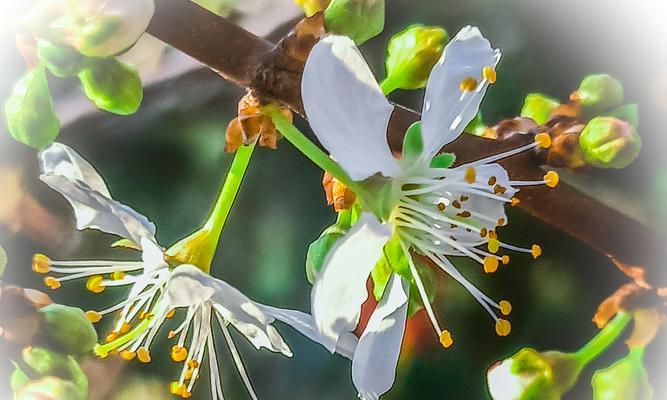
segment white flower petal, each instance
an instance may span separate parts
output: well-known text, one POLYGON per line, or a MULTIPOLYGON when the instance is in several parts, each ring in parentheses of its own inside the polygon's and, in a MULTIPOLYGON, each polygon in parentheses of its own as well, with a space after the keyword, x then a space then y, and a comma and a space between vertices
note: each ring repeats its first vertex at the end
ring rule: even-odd
MULTIPOLYGON (((309 314, 297 310, 283 309, 264 305, 260 305, 261 309, 268 314, 272 315, 276 319, 291 326, 296 330, 308 338, 317 343, 322 344, 320 335, 315 324, 314 318, 309 314)), ((335 352, 351 360, 352 360, 358 341, 358 339, 353 333, 347 332, 342 332, 336 346, 335 352)))
POLYGON ((488 40, 484 38, 476 27, 467 26, 462 29, 446 47, 442 57, 431 72, 427 85, 422 115, 422 131, 424 142, 424 159, 429 160, 446 144, 456 139, 476 114, 486 91, 487 84, 482 85, 483 79, 483 68, 488 67, 495 68, 500 59, 500 51, 492 49, 488 40), (469 77, 475 79, 478 84, 476 90, 469 92, 463 92, 460 87, 463 80, 469 77))
POLYGON ((211 301, 215 310, 222 316, 224 320, 230 323, 240 332, 258 349, 265 347, 272 351, 279 352, 289 357, 292 355, 290 348, 271 324, 276 319, 262 311, 259 304, 252 301, 238 290, 227 283, 211 276, 191 265, 181 265, 174 270, 165 294, 166 298, 173 302, 172 307, 186 307, 206 301, 211 301))
POLYGON ((304 108, 314 133, 322 144, 341 165, 353 180, 360 181, 379 172, 386 176, 394 176, 399 170, 387 143, 386 132, 393 108, 384 95, 363 57, 350 38, 339 36, 328 36, 315 45, 308 59, 304 70, 301 88, 304 108))
POLYGON ((323 346, 333 353, 340 336, 343 332, 351 332, 356 328, 360 315, 360 307, 368 297, 366 283, 370 272, 382 255, 383 246, 387 242, 391 235, 390 229, 380 223, 372 213, 364 213, 343 239, 338 241, 330 251, 311 291, 311 305, 312 313, 321 336, 321 342, 323 346))
POLYGON ((77 228, 81 230, 89 228, 96 229, 132 240, 136 244, 140 243, 142 238, 149 238, 154 240, 155 226, 148 219, 131 208, 112 199, 103 180, 94 168, 71 148, 59 143, 55 143, 46 149, 39 153, 41 172, 40 179, 63 196, 71 205, 74 211, 77 223, 77 228))
POLYGON ((156 270, 160 268, 168 267, 168 265, 164 259, 163 249, 152 240, 148 238, 144 237, 141 239, 142 257, 142 261, 144 272, 150 272, 156 270))
POLYGON ((404 333, 407 315, 409 283, 396 274, 392 274, 387 290, 371 317, 365 330, 361 336, 352 362, 352 376, 354 384, 363 400, 376 400, 383 394, 390 390, 395 380, 396 369, 404 333))

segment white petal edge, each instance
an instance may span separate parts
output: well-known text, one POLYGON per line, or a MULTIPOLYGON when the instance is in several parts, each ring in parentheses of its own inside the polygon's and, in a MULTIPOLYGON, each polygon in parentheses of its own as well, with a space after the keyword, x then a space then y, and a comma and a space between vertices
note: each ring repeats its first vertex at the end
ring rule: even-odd
POLYGON ((407 315, 409 283, 396 274, 393 274, 388 285, 388 289, 369 320, 368 324, 360 338, 352 363, 352 378, 362 400, 376 400, 383 394, 390 390, 394 383, 396 374, 396 368, 403 339, 407 315))
POLYGON ((324 264, 313 286, 311 293, 311 311, 320 335, 322 345, 333 353, 340 336, 344 332, 352 332, 357 326, 360 315, 360 308, 368 296, 366 285, 369 274, 381 256, 384 244, 390 239, 391 232, 388 227, 380 223, 372 213, 363 213, 355 224, 346 235, 335 244, 325 259, 324 264))
POLYGON ((140 244, 142 238, 151 238, 154 242, 155 228, 154 224, 145 217, 131 208, 111 198, 108 190, 102 178, 92 166, 72 149, 60 143, 55 143, 38 154, 41 171, 40 179, 54 190, 60 193, 72 206, 76 219, 77 229, 82 230, 91 228, 132 240, 135 244, 140 244))
POLYGON ((345 170, 353 180, 360 181, 379 172, 386 176, 395 176, 399 171, 398 165, 392 155, 387 142, 387 127, 394 107, 388 102, 365 60, 351 39, 343 36, 328 36, 314 46, 306 63, 301 84, 302 97, 305 111, 315 135, 330 154, 345 170))
POLYGON ((496 68, 501 56, 500 51, 492 48, 488 40, 483 37, 478 28, 470 26, 466 26, 459 31, 446 47, 443 54, 431 73, 427 84, 422 113, 422 132, 424 143, 424 160, 430 160, 445 145, 456 139, 463 131, 467 125, 476 115, 489 83, 483 79, 483 68, 488 67, 496 68), (479 84, 473 92, 463 92, 460 87, 462 81, 469 77, 474 78, 479 84))

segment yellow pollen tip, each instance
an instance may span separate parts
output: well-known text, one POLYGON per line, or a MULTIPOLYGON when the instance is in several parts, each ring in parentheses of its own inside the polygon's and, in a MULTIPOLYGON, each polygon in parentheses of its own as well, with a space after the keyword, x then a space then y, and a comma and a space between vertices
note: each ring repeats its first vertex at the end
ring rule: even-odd
POLYGON ((185 391, 182 395, 181 393, 181 397, 185 399, 189 398, 193 395, 191 394, 193 393, 185 391))
POLYGON ((510 257, 507 255, 503 255, 501 259, 502 266, 503 265, 508 265, 510 262, 510 257))
POLYGON ((120 330, 120 334, 123 335, 129 332, 131 328, 132 327, 130 323, 125 322, 125 323, 122 324, 120 330))
POLYGON ((98 294, 103 292, 106 288, 105 286, 102 286, 104 279, 101 275, 97 275, 89 278, 86 283, 86 289, 94 293, 98 294))
POLYGON ((491 84, 495 84, 497 80, 497 73, 495 69, 493 67, 487 66, 488 67, 484 67, 482 72, 484 79, 488 81, 491 84))
POLYGON ((492 239, 497 240, 498 238, 497 233, 493 230, 492 230, 488 232, 489 238, 492 239))
POLYGON ((471 167, 468 167, 465 172, 464 178, 467 183, 471 184, 475 182, 476 180, 476 172, 475 168, 471 167))
POLYGON ((96 323, 100 321, 102 319, 102 315, 99 312, 90 310, 92 311, 86 311, 84 314, 86 319, 92 323, 96 323))
POLYGON ((149 350, 142 346, 138 348, 136 353, 138 358, 140 362, 145 363, 149 363, 151 360, 150 354, 149 350))
POLYGON ((51 289, 55 290, 61 287, 61 283, 55 278, 51 276, 48 276, 44 278, 44 284, 51 289))
POLYGON ((51 261, 46 255, 42 254, 34 254, 32 262, 32 267, 33 271, 37 273, 44 274, 50 272, 51 261))
POLYGON ((508 336, 511 332, 511 323, 507 320, 501 318, 497 320, 495 326, 495 330, 497 335, 503 337, 508 336))
POLYGON ((192 369, 195 369, 199 367, 199 363, 198 361, 193 359, 194 360, 189 361, 188 363, 188 367, 192 369))
POLYGON ((172 319, 176 312, 176 309, 172 309, 171 312, 170 310, 166 316, 166 319, 172 319))
POLYGON ((511 206, 516 206, 520 204, 520 200, 518 198, 514 197, 511 200, 511 206))
POLYGON ((505 300, 503 300, 499 302, 500 310, 503 315, 506 316, 510 314, 512 310, 512 306, 510 302, 505 300))
POLYGON ((169 386, 169 390, 171 394, 181 396, 186 391, 186 387, 185 384, 181 384, 180 385, 178 381, 172 381, 169 386))
POLYGON ((442 346, 447 349, 448 348, 452 346, 453 342, 452 336, 450 332, 448 330, 444 330, 440 333, 439 338, 439 340, 442 346))
POLYGON ((545 184, 549 187, 554 188, 558 185, 559 181, 559 176, 557 172, 552 170, 553 171, 549 171, 545 174, 543 180, 544 178, 545 184))
POLYGON ((113 272, 110 277, 113 280, 120 280, 126 277, 126 273, 122 271, 115 271, 117 272, 113 272))
POLYGON ((108 334, 105 339, 106 342, 109 343, 113 341, 118 338, 118 335, 114 332, 112 332, 108 334))
POLYGON ((499 263, 497 258, 492 256, 488 256, 484 258, 483 266, 486 273, 493 273, 497 271, 499 263))
POLYGON ((542 255, 542 250, 541 246, 537 245, 538 244, 533 244, 531 247, 531 253, 534 259, 536 259, 542 255))
POLYGON ((187 358, 188 352, 186 348, 175 345, 174 345, 171 350, 171 357, 174 362, 183 362, 187 358))
POLYGON ((136 357, 136 353, 132 352, 128 350, 124 350, 120 352, 120 358, 126 361, 130 361, 136 357))
POLYGON ((488 248, 489 252, 494 253, 494 254, 497 253, 500 247, 500 242, 496 239, 490 239, 488 243, 488 248))
POLYGON ((168 339, 172 339, 176 336, 176 332, 172 330, 170 330, 167 335, 168 339))
POLYGON ((460 83, 460 90, 464 92, 470 92, 474 91, 477 87, 478 83, 476 79, 472 77, 465 77, 460 83))
POLYGON ((550 147, 552 143, 552 142, 551 138, 549 134, 544 132, 536 135, 534 139, 538 146, 538 147, 546 149, 550 147))

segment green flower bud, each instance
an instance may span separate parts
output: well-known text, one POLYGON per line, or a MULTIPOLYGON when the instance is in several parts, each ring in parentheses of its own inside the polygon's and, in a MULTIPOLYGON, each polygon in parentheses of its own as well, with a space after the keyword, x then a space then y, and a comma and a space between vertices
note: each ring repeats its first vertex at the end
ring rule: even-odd
POLYGON ((46 377, 28 384, 15 394, 14 400, 84 400, 87 398, 81 394, 73 383, 54 377, 46 377))
POLYGON ((65 45, 73 47, 82 54, 91 57, 106 57, 118 54, 132 46, 145 31, 154 13, 154 0, 51 0, 39 3, 25 19, 26 26, 39 37, 60 45, 65 45))
POLYGON ((128 115, 137 111, 143 98, 143 87, 137 71, 134 67, 123 63, 114 58, 93 59, 78 75, 81 82, 85 95, 98 107, 103 110, 120 115, 128 115))
POLYGON ((640 150, 642 141, 635 129, 628 123, 612 117, 601 116, 603 117, 596 117, 589 121, 579 137, 579 142, 584 160, 590 165, 601 168, 624 168, 634 161, 638 157, 640 150))
POLYGON ((538 93, 531 93, 526 96, 521 112, 522 117, 530 118, 539 125, 542 125, 549 121, 551 113, 560 105, 559 101, 548 96, 538 93))
POLYGON ((620 105, 624 96, 624 90, 620 81, 607 74, 590 75, 584 78, 581 83, 578 90, 574 94, 574 98, 578 100, 589 113, 593 114, 609 110, 620 105))
POLYGON ((37 149, 43 149, 53 142, 58 136, 60 128, 60 123, 53 106, 44 67, 39 67, 32 70, 15 85, 13 91, 6 104, 5 109, 7 124, 10 134, 18 141, 37 149))
POLYGON ((391 37, 388 44, 386 60, 386 66, 387 76, 382 83, 382 89, 386 95, 397 89, 413 90, 425 87, 431 71, 443 53, 445 44, 449 41, 448 33, 442 28, 419 25, 413 25, 391 37))
POLYGON ((80 309, 59 304, 51 304, 44 307, 39 310, 44 324, 43 326, 46 334, 62 347, 67 354, 82 354, 91 351, 97 342, 98 338, 96 331, 92 324, 80 309))
POLYGON ((490 394, 494 400, 557 400, 576 383, 582 368, 580 360, 573 354, 551 351, 541 353, 531 348, 523 348, 511 357, 491 367, 487 375, 487 381, 490 394))
POLYGON ((638 130, 639 120, 638 104, 627 104, 616 108, 608 113, 608 116, 611 116, 617 118, 626 122, 633 126, 633 127, 638 130))
POLYGON ((348 36, 354 40, 356 44, 361 44, 381 33, 384 29, 385 9, 384 0, 333 0, 329 5, 324 12, 325 24, 326 30, 336 34, 348 36))
POLYGON ((324 10, 329 4, 331 0, 295 0, 295 3, 304 10, 304 13, 309 17, 315 14, 320 11, 324 10))
POLYGON ((0 246, 0 278, 3 276, 7 263, 8 260, 7 255, 4 249, 0 246))
POLYGON ((647 373, 642 361, 644 350, 643 348, 633 348, 627 356, 605 369, 596 371, 592 379, 592 384, 594 392, 593 400, 624 400, 628 399, 639 400, 650 400, 653 394, 653 390, 648 380, 647 373))
MULTIPOLYGON (((81 398, 83 399, 87 398, 88 390, 88 381, 86 376, 80 366, 72 356, 65 355, 43 348, 38 348, 28 347, 23 350, 23 360, 27 366, 31 368, 31 372, 33 376, 43 377, 54 376, 71 382, 73 385, 78 395, 75 399, 81 398)), ((24 372, 17 368, 11 381, 19 386, 22 381, 25 383, 24 372)), ((28 385, 18 388, 22 392, 28 385)))
POLYGON ((65 46, 58 46, 44 40, 38 40, 37 50, 37 54, 41 62, 48 68, 50 72, 59 77, 65 77, 76 76, 83 66, 85 57, 78 53, 74 48, 65 46))

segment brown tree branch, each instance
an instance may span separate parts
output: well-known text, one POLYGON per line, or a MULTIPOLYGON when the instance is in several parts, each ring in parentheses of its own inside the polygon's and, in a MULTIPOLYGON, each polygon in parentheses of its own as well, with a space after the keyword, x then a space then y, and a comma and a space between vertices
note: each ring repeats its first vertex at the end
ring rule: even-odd
MULTIPOLYGON (((291 59, 280 46, 276 47, 268 41, 257 37, 230 22, 207 11, 188 0, 156 0, 156 13, 148 29, 149 33, 198 60, 225 78, 240 86, 250 88, 259 94, 280 101, 299 113, 303 112, 300 94, 300 62, 291 59)), ((540 187, 523 188, 518 196, 521 201, 520 206, 531 215, 562 230, 608 257, 617 265, 627 266, 623 271, 629 270, 628 266, 647 267, 646 280, 656 286, 664 286, 665 278, 654 263, 665 258, 664 238, 647 227, 566 184, 562 183, 555 189, 540 187)), ((456 153, 460 162, 470 161, 517 147, 532 140, 532 135, 516 135, 500 140, 489 140, 463 134, 458 140, 447 146, 446 150, 456 153)), ((503 162, 513 179, 541 179, 544 173, 539 160, 530 153, 522 153, 503 162)), ((388 140, 393 150, 400 149, 404 132, 411 123, 419 119, 419 114, 397 105, 389 127, 388 140)))

